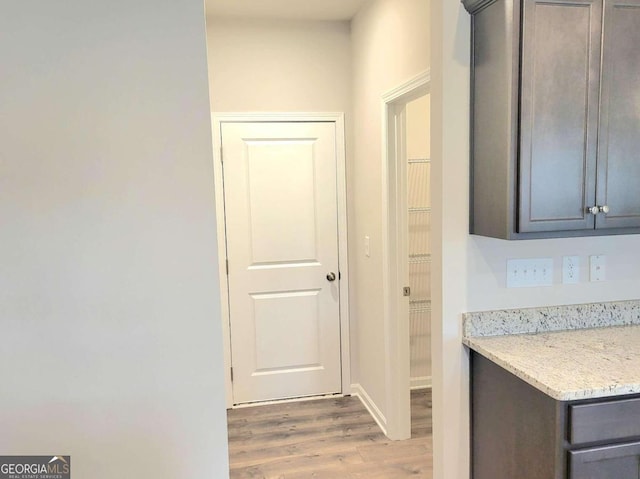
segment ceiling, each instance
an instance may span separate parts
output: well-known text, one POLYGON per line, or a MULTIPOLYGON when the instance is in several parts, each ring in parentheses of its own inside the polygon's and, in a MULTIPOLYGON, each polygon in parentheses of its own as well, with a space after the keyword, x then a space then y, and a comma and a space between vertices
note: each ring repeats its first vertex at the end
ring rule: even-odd
POLYGON ((364 5, 371 0, 205 0, 207 16, 213 16, 296 19, 323 20, 350 20, 358 11, 364 5))

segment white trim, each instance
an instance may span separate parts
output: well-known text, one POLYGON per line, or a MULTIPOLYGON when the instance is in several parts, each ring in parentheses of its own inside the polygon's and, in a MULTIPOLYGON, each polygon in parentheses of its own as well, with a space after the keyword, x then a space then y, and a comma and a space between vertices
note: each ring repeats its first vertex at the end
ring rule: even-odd
POLYGON ((388 436, 387 427, 387 420, 381 411, 363 387, 359 384, 351 384, 352 395, 358 397, 364 406, 380 428, 384 434, 388 436))
POLYGON ((406 103, 428 93, 430 82, 430 71, 427 70, 395 88, 382 96, 382 136, 383 140, 382 189, 383 220, 382 224, 383 288, 386 360, 385 364, 387 413, 387 436, 394 440, 409 439, 411 434, 410 393, 410 355, 408 313, 408 299, 402 296, 401 291, 408 277, 407 254, 407 239, 408 231, 407 208, 406 163, 397 159, 403 157, 406 148, 404 136, 406 103))
POLYGON ((410 380, 410 390, 431 389, 432 387, 432 380, 431 376, 424 376, 422 377, 412 377, 410 380))
POLYGON ((213 112, 212 117, 217 119, 221 122, 293 122, 298 121, 317 122, 321 121, 334 122, 340 122, 344 123, 344 113, 340 112, 213 112))
POLYGON ((405 103, 409 102, 422 96, 427 92, 431 81, 430 70, 425 70, 414 77, 393 89, 385 93, 382 98, 383 103, 393 103, 401 100, 405 103))
POLYGON ((341 277, 339 284, 340 300, 342 372, 342 392, 345 393, 350 390, 351 383, 350 326, 349 290, 348 233, 346 162, 346 147, 344 114, 339 113, 336 119, 336 146, 338 158, 337 163, 338 220, 339 242, 339 270, 341 277))
POLYGON ((260 401, 249 403, 245 403, 233 405, 231 409, 241 409, 260 406, 273 405, 302 402, 311 401, 334 398, 340 398, 346 396, 340 392, 336 394, 332 394, 312 396, 306 396, 287 399, 283 399, 264 401, 260 401))
POLYGON ((233 404, 233 399, 231 375, 231 348, 230 337, 228 285, 226 271, 226 229, 224 209, 223 175, 221 157, 221 121, 216 115, 212 115, 213 156, 216 218, 217 233, 218 261, 219 269, 218 274, 219 278, 221 305, 221 315, 223 343, 225 398, 227 408, 231 408, 233 404))
POLYGON ((233 405, 231 374, 231 350, 227 278, 226 271, 226 229, 224 215, 224 202, 221 155, 221 124, 236 122, 334 122, 336 127, 337 183, 338 233, 339 244, 340 298, 341 360, 342 394, 350 390, 351 380, 350 353, 349 282, 347 234, 346 167, 346 155, 344 113, 338 112, 304 112, 298 113, 276 112, 272 113, 256 112, 241 113, 215 112, 212 115, 214 154, 214 171, 219 267, 223 337, 223 347, 225 370, 226 407, 230 409, 233 405))

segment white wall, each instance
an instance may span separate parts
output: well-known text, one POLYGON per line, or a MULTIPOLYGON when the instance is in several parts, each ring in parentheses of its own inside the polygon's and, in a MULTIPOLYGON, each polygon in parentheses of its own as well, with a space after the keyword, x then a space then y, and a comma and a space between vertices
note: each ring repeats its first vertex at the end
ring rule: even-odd
POLYGON ((211 84, 211 107, 213 112, 270 111, 333 111, 350 112, 350 75, 351 71, 350 40, 349 22, 325 22, 258 19, 243 19, 210 17, 207 21, 208 49, 211 84))
POLYGON ((406 104, 407 157, 410 159, 430 158, 430 95, 426 94, 406 104))
POLYGON ((422 0, 376 0, 369 5, 356 16, 352 23, 353 90, 354 126, 354 162, 350 185, 355 214, 350 239, 353 253, 351 259, 354 280, 352 292, 352 302, 357 315, 357 337, 359 356, 359 382, 383 414, 387 413, 385 361, 385 329, 383 313, 382 274, 383 270, 381 245, 382 217, 382 95, 429 68, 429 2, 422 0), (370 236, 371 257, 364 256, 363 244, 365 235, 370 236))
POLYGON ((511 242, 480 237, 470 236, 467 247, 468 261, 468 309, 474 311, 545 305, 570 304, 631 299, 640 299, 640 235, 625 235, 584 238, 572 238, 511 242), (545 288, 524 288, 506 289, 506 259, 526 257, 552 257, 554 261, 554 286, 545 288), (581 259, 581 283, 577 285, 561 285, 562 255, 579 255, 581 259), (606 282, 589 282, 589 255, 606 254, 606 282))
POLYGON ((469 479, 469 383, 467 355, 461 344, 461 313, 467 310, 467 284, 470 278, 467 271, 469 164, 469 50, 470 22, 461 3, 444 0, 432 0, 431 35, 432 52, 431 119, 432 195, 432 318, 432 342, 434 479, 469 479))
POLYGON ((79 0, 52 2, 28 1, 4 2, 0 8, 0 283, 0 375, 2 382, 0 400, 1 454, 71 454, 73 477, 99 479, 125 478, 228 478, 216 248, 212 159, 203 8, 201 1, 150 0, 98 2, 79 0))
POLYGON ((470 18, 460 3, 443 0, 432 0, 432 138, 434 222, 434 257, 443 259, 434 263, 434 278, 442 278, 442 282, 434 282, 434 315, 442 315, 442 323, 434 322, 434 477, 438 479, 465 479, 469 478, 468 358, 461 345, 461 312, 469 311, 631 299, 638 299, 640 289, 640 235, 629 236, 517 241, 510 242, 468 235, 468 211, 469 152, 468 135, 469 113, 469 58, 470 18), (513 289, 505 289, 506 259, 526 257, 553 257, 555 261, 554 287, 513 289), (574 254, 582 256, 582 282, 577 285, 560 285, 561 256, 574 254), (591 254, 607 254, 607 283, 588 283, 587 258, 591 254))

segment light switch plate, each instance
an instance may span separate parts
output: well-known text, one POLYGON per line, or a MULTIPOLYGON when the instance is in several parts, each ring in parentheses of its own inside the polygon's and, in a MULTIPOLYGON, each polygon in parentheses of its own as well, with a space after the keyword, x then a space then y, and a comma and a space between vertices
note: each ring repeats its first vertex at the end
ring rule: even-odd
POLYGON ((532 258, 528 259, 511 259, 507 261, 507 288, 527 287, 544 286, 551 286, 553 283, 553 258, 532 258))

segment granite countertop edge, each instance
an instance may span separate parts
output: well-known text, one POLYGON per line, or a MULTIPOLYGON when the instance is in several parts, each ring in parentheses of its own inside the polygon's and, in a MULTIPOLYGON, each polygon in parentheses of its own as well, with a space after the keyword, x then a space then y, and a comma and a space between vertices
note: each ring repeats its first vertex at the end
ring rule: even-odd
POLYGON ((463 338, 463 344, 516 376, 532 386, 556 400, 561 401, 572 401, 590 399, 605 399, 620 396, 640 393, 640 382, 637 383, 617 384, 605 386, 600 385, 592 388, 576 389, 565 390, 552 387, 537 377, 515 366, 510 362, 495 354, 488 348, 479 343, 472 338, 463 338))
POLYGON ((525 308, 473 312, 463 313, 463 337, 480 337, 547 332, 613 326, 640 325, 640 300, 618 301, 525 308))
POLYGON ((505 369, 532 386, 558 401, 571 401, 587 399, 606 398, 640 393, 640 342, 636 340, 640 335, 640 300, 614 302, 468 313, 464 315, 463 344, 505 369), (629 340, 632 335, 636 342, 629 340))

